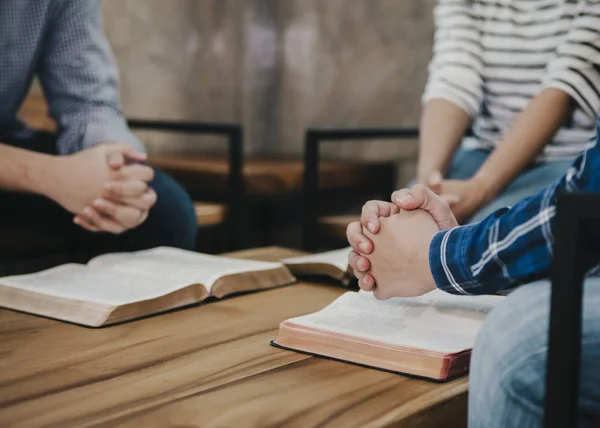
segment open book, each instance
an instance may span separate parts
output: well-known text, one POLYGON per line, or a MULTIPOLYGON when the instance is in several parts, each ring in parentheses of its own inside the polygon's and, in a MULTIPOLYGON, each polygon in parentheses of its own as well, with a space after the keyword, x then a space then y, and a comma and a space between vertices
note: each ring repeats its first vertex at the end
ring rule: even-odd
POLYGON ((320 253, 282 259, 281 261, 287 266, 294 275, 299 277, 306 276, 320 276, 329 277, 342 282, 344 285, 348 285, 353 277, 353 273, 348 263, 348 255, 351 250, 351 246, 337 250, 320 253))
POLYGON ((282 322, 277 337, 271 344, 279 347, 395 372, 441 381, 450 379, 468 372, 471 351, 477 333, 486 315, 504 297, 492 296, 456 296, 437 290, 423 296, 412 298, 397 298, 379 302, 370 292, 347 292, 321 311, 282 322))
POLYGON ((295 282, 295 278, 282 263, 253 261, 213 256, 167 247, 162 247, 139 252, 106 254, 92 259, 87 265, 69 264, 32 274, 0 278, 0 306, 80 324, 96 327, 133 319, 200 302, 210 296, 221 297, 228 294, 269 288, 295 282))

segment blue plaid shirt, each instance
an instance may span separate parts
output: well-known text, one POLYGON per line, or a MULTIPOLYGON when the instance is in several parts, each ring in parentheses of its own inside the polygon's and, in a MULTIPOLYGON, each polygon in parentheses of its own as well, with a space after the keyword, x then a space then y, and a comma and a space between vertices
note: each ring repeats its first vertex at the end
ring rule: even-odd
MULTIPOLYGON (((439 232, 430 245, 430 267, 438 288, 453 294, 504 294, 519 285, 548 275, 552 257, 557 194, 562 191, 600 192, 600 117, 596 127, 596 144, 578 157, 564 177, 552 186, 510 208, 498 210, 479 223, 459 227, 439 232)), ((600 243, 600 229, 592 231, 594 242, 600 243)))
POLYGON ((30 133, 17 118, 17 112, 31 85, 34 76, 38 75, 49 105, 49 113, 58 123, 58 150, 61 155, 79 151, 102 142, 114 142, 129 143, 142 150, 142 144, 129 130, 123 116, 119 100, 117 70, 101 23, 101 0, 0 0, 0 140, 26 138, 30 133))

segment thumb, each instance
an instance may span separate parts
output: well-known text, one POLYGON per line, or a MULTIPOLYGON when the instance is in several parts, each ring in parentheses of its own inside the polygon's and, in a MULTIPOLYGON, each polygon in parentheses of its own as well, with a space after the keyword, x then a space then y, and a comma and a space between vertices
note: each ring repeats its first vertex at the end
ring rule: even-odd
POLYGON ((458 222, 454 216, 448 203, 424 185, 415 185, 409 192, 410 196, 405 194, 399 199, 394 198, 393 201, 399 208, 408 210, 421 209, 428 212, 436 222, 441 231, 458 226, 458 222), (404 201, 409 200, 409 203, 404 201))
POLYGON ((120 168, 126 164, 126 162, 140 162, 145 161, 147 157, 146 153, 140 152, 134 148, 130 146, 118 144, 119 145, 111 145, 109 150, 107 154, 107 163, 111 169, 116 170, 120 168))
POLYGON ((436 193, 440 193, 442 189, 443 176, 442 176, 441 172, 437 171, 433 173, 432 173, 428 180, 427 185, 430 189, 436 193))

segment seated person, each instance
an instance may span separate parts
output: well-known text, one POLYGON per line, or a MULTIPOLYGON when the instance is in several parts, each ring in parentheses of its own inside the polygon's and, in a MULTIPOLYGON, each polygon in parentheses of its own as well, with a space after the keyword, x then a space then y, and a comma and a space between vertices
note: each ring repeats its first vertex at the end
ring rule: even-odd
POLYGON ((421 118, 420 152, 415 183, 423 184, 448 199, 459 222, 479 221, 498 208, 512 205, 548 186, 563 175, 576 156, 589 146, 587 140, 593 136, 595 117, 600 111, 600 5, 594 0, 505 1, 485 0, 474 2, 466 0, 440 0, 435 10, 435 36, 434 53, 429 69, 429 78, 423 98, 424 106, 421 118), (470 124, 471 132, 464 136, 470 124))
MULTIPOLYGON (((551 287, 547 279, 552 257, 557 195, 561 191, 600 192, 600 121, 599 117, 595 145, 577 158, 564 176, 554 184, 511 208, 500 209, 478 223, 459 227, 447 203, 426 187, 419 185, 410 190, 400 190, 393 195, 393 203, 372 200, 364 206, 361 223, 355 222, 348 226, 348 238, 354 250, 349 254, 349 263, 356 273, 362 290, 372 290, 377 298, 420 295, 438 288, 452 294, 510 294, 487 318, 473 350, 470 374, 469 411, 469 428, 541 427, 544 401, 550 296, 551 287)), ((579 400, 581 427, 600 416, 600 277, 587 277, 585 285, 583 315, 581 391, 579 400)), ((591 227, 585 234, 594 253, 584 261, 588 270, 597 262, 597 251, 600 247, 600 227, 591 227)))
POLYGON ((166 245, 192 250, 195 246, 196 222, 192 203, 186 192, 168 176, 145 165, 144 147, 129 130, 121 110, 117 84, 117 70, 101 25, 101 0, 7 0, 0 3, 0 40, 4 41, 0 47, 0 100, 0 224, 41 224, 61 231, 65 239, 73 241, 73 249, 91 248, 93 253, 111 251, 131 251, 166 245), (17 112, 35 76, 38 76, 48 101, 50 114, 59 125, 56 135, 31 131, 17 118, 17 112))

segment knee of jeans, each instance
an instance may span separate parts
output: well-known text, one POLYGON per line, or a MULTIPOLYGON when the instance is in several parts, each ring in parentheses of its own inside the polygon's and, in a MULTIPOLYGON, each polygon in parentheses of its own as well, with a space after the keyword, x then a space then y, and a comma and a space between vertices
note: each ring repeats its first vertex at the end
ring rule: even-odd
POLYGON ((545 379, 550 286, 547 281, 525 285, 516 290, 488 315, 482 328, 478 335, 473 352, 472 366, 473 376, 481 386, 474 389, 497 388, 518 402, 536 412, 540 410, 543 403, 545 379))
POLYGON ((160 242, 158 245, 169 246, 191 250, 195 249, 195 244, 197 229, 197 223, 193 203, 186 191, 180 185, 167 175, 157 170, 154 179, 151 185, 157 194, 157 201, 150 213, 149 221, 153 230, 152 232, 160 242))

